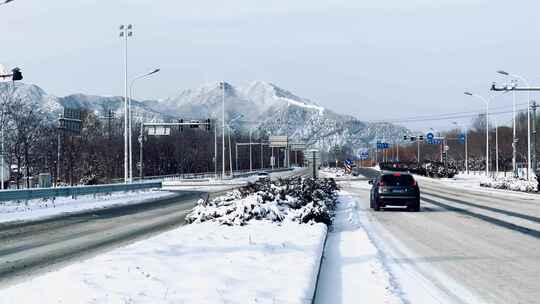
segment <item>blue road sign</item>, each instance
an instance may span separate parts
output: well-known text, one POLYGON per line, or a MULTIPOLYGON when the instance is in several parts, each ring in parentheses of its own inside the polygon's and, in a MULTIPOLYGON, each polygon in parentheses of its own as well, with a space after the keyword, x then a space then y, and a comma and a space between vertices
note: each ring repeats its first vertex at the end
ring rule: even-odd
POLYGON ((359 148, 357 155, 360 160, 367 160, 369 157, 369 149, 365 148, 361 148, 360 150, 359 148))
POLYGON ((381 150, 388 149, 389 149, 389 143, 387 143, 377 142, 377 149, 383 149, 381 150))
POLYGON ((465 134, 460 134, 459 136, 459 140, 461 143, 465 143, 466 138, 465 134))
POLYGON ((434 136, 435 135, 431 132, 430 132, 426 134, 426 138, 429 140, 433 140, 434 136))

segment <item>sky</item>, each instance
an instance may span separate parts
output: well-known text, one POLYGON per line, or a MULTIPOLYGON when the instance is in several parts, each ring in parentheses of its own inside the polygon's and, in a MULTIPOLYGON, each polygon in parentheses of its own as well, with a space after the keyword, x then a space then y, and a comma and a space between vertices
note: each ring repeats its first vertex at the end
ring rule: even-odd
MULTIPOLYGON (((503 83, 510 80, 494 72, 501 69, 523 76, 533 84, 540 85, 540 70, 537 63, 540 52, 538 1, 460 0, 386 0, 374 1, 352 0, 319 1, 315 0, 230 0, 226 1, 140 0, 76 0, 17 0, 0 7, 0 64, 23 69, 26 83, 37 84, 50 94, 61 96, 76 93, 103 95, 123 95, 123 50, 118 28, 121 23, 133 23, 134 35, 129 41, 129 76, 133 77, 158 67, 160 73, 137 84, 134 94, 137 99, 163 99, 175 96, 185 89, 197 87, 209 82, 224 80, 236 84, 259 80, 271 82, 300 96, 308 98, 339 113, 350 114, 367 121, 391 121, 416 130, 447 129, 454 126, 452 121, 465 128, 472 120, 470 116, 485 110, 482 100, 463 95, 466 90, 488 97, 497 96, 491 103, 494 112, 509 112, 512 105, 512 94, 498 96, 488 90, 492 82, 503 83), (453 119, 441 119, 437 114, 464 113, 453 119), (414 117, 422 117, 421 121, 410 121, 414 117)), ((493 115, 502 125, 511 122, 511 113, 493 115)), ((520 109, 526 102, 527 94, 521 93, 515 95, 520 109)))

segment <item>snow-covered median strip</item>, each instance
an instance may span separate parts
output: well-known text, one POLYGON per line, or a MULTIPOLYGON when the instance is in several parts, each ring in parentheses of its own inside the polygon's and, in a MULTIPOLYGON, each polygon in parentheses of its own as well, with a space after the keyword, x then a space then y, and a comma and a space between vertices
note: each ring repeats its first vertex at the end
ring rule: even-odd
POLYGON ((91 259, 33 279, 0 291, 2 301, 9 303, 216 303, 311 303, 326 231, 324 223, 310 225, 288 222, 278 225, 268 221, 251 221, 247 226, 226 226, 213 222, 189 225, 102 255, 91 259))
POLYGON ((19 202, 15 201, 0 202, 0 223, 39 220, 68 214, 134 204, 169 198, 178 195, 172 192, 164 191, 133 191, 131 192, 118 192, 110 194, 93 196, 94 195, 80 196, 75 199, 68 197, 59 197, 53 200, 49 199, 45 200, 41 199, 37 199, 19 202))
POLYGON ((341 191, 333 224, 328 235, 317 293, 316 303, 401 303, 400 293, 391 276, 389 271, 385 266, 377 249, 370 239, 359 218, 359 212, 355 199, 341 191))

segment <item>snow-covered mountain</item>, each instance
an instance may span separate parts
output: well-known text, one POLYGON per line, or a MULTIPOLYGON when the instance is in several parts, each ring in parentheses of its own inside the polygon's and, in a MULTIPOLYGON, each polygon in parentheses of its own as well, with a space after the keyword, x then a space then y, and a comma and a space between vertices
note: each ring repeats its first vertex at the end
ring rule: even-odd
MULTIPOLYGON (((351 116, 336 113, 308 99, 300 97, 271 83, 259 81, 237 86, 225 82, 224 91, 218 82, 210 83, 198 88, 183 91, 175 97, 164 100, 140 101, 132 100, 135 120, 156 121, 164 121, 181 118, 186 120, 212 118, 220 120, 222 115, 222 103, 224 97, 226 122, 241 115, 231 127, 239 132, 251 129, 269 135, 289 135, 293 142, 305 142, 310 145, 327 149, 336 145, 346 145, 356 148, 366 145, 377 138, 394 141, 411 132, 406 128, 386 123, 366 123, 358 120, 351 116)), ((113 110, 118 118, 123 116, 123 97, 107 97, 78 94, 61 97, 46 94, 44 90, 35 85, 16 83, 15 96, 28 98, 51 114, 51 119, 61 113, 63 107, 88 109, 102 116, 109 110, 113 110)), ((12 89, 10 83, 0 83, 0 93, 12 89)))
POLYGON ((411 133, 407 128, 385 123, 364 123, 351 116, 336 113, 308 99, 300 97, 271 83, 258 81, 244 85, 236 86, 226 83, 224 93, 218 82, 209 84, 202 87, 181 92, 177 97, 166 100, 157 105, 179 115, 188 113, 200 117, 221 118, 223 93, 225 98, 226 120, 230 120, 240 113, 244 116, 234 125, 241 129, 254 128, 266 134, 281 135, 288 134, 293 141, 322 146, 326 148, 336 145, 350 145, 354 147, 364 146, 378 137, 393 141, 411 133))

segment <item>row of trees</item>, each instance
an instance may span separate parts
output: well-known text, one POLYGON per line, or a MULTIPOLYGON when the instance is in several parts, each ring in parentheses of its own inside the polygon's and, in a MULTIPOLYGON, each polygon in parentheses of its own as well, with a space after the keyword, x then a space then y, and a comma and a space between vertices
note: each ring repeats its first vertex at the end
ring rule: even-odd
MULTIPOLYGON (((5 128, 5 162, 11 169, 11 182, 17 187, 30 187, 32 178, 41 173, 50 173, 53 179, 64 184, 93 184, 109 182, 124 178, 124 153, 123 118, 102 117, 104 113, 109 113, 109 108, 98 112, 86 110, 81 111, 82 128, 80 134, 71 134, 58 129, 57 117, 44 111, 30 98, 17 96, 0 87, 0 100, 3 106, 3 114, 0 122, 5 128)), ((214 172, 215 140, 213 125, 211 131, 197 128, 185 128, 182 132, 177 128, 172 128, 170 136, 144 136, 143 166, 144 176, 150 176, 189 173, 214 172)), ((249 142, 248 134, 232 131, 231 136, 231 153, 229 154, 229 140, 226 136, 225 164, 228 172, 232 161, 232 170, 250 169, 249 146, 239 146, 236 156, 236 143, 249 142)), ((252 145, 252 169, 271 168, 270 159, 273 151, 266 145, 252 145)), ((136 123, 133 128, 133 165, 134 178, 139 176, 139 144, 140 124, 136 123)), ((217 137, 217 169, 220 174, 222 166, 222 138, 220 133, 217 137)), ((284 151, 276 148, 273 152, 276 159, 275 166, 284 165, 284 151)), ((292 164, 296 160, 301 164, 302 158, 291 152, 290 157, 292 164)), ((252 142, 262 142, 261 137, 254 134, 252 142)))
MULTIPOLYGON (((496 131, 498 139, 498 163, 500 171, 512 171, 512 152, 513 130, 511 126, 500 126, 496 127, 490 122, 489 139, 490 167, 493 169, 496 168, 496 131)), ((469 167, 470 170, 485 170, 486 138, 486 121, 484 115, 480 115, 473 120, 470 128, 468 128, 467 135, 469 167)), ((455 129, 439 134, 434 134, 447 138, 447 145, 449 146, 448 157, 448 161, 456 165, 462 171, 465 167, 465 144, 458 140, 460 134, 464 133, 464 130, 455 129)), ((522 112, 517 115, 516 124, 517 149, 516 162, 520 165, 526 167, 527 157, 527 112, 522 112)), ((441 159, 442 145, 430 145, 425 143, 421 143, 420 148, 421 161, 438 161, 441 159)), ((399 151, 399 160, 406 161, 412 162, 417 161, 417 143, 400 144, 399 151)), ((387 153, 389 159, 395 159, 397 155, 395 144, 387 153)), ((533 146, 532 153, 536 150, 533 146)), ((537 125, 540 120, 537 120, 537 125)))

